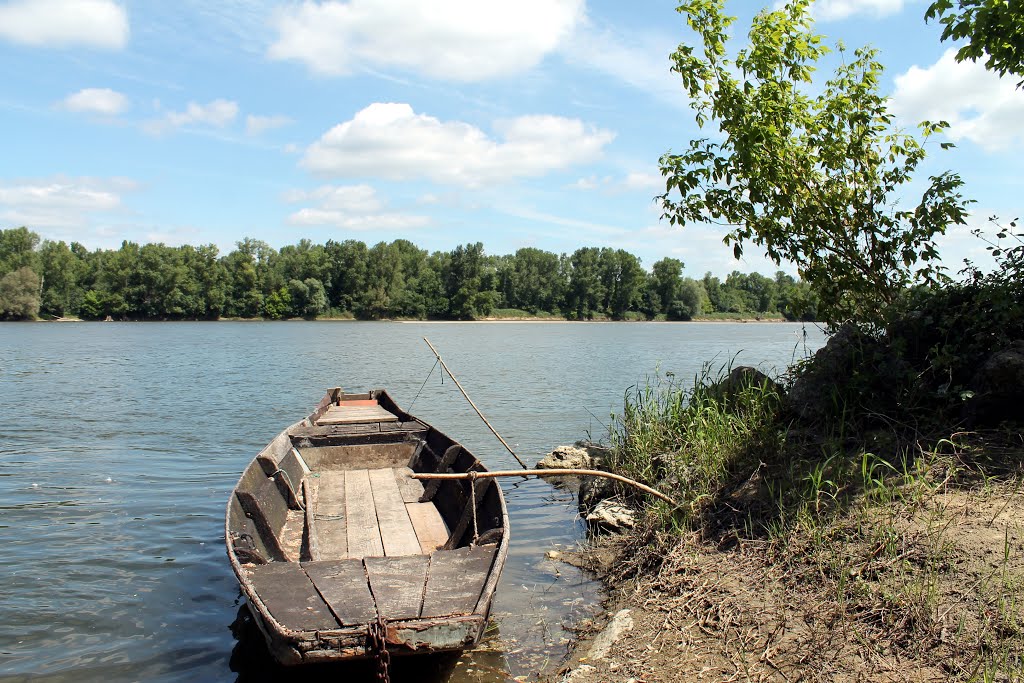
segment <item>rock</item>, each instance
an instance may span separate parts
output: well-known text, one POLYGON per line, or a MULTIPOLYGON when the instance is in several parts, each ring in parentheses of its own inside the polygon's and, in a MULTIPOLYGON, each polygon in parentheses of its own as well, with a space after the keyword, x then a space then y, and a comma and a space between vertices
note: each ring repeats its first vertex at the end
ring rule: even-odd
POLYGON ((561 679, 561 683, 577 683, 587 680, 587 676, 596 671, 596 667, 586 664, 579 664, 576 668, 569 672, 561 679))
POLYGON ((578 497, 578 508, 582 514, 586 514, 592 511, 598 504, 614 495, 615 491, 614 485, 612 481, 602 477, 589 476, 583 477, 580 485, 578 497))
POLYGON ((579 440, 573 446, 586 450, 590 458, 592 467, 597 468, 603 468, 604 464, 611 458, 612 448, 587 440, 579 440))
POLYGON ((634 510, 616 500, 606 499, 597 504, 592 511, 587 514, 585 518, 587 522, 605 530, 614 531, 620 531, 626 528, 633 528, 635 524, 634 510))
POLYGON ((587 469, 600 468, 607 460, 611 452, 611 448, 585 440, 581 440, 572 445, 562 445, 555 448, 536 464, 536 468, 547 469, 587 469))
POLYGON ((868 332, 851 324, 841 327, 814 356, 810 361, 802 366, 784 398, 784 405, 789 412, 805 422, 819 422, 830 416, 841 414, 844 406, 852 402, 858 405, 870 405, 876 413, 883 414, 898 407, 900 397, 917 375, 912 366, 891 347, 868 332))
POLYGON ((728 376, 708 389, 709 393, 719 399, 726 399, 750 387, 763 387, 781 397, 786 393, 781 385, 759 370, 750 366, 737 366, 731 370, 728 376))
POLYGON ((634 623, 629 609, 622 609, 615 614, 607 625, 593 640, 587 655, 587 659, 597 661, 605 659, 613 646, 624 634, 632 630, 634 623))
POLYGON ((971 382, 975 394, 967 402, 966 413, 972 424, 994 425, 1005 420, 1020 419, 1020 407, 1024 400, 1024 341, 1017 340, 1010 347, 992 353, 981 365, 971 382))
POLYGON ((593 466, 591 457, 585 448, 574 446, 558 446, 535 465, 537 469, 589 469, 593 466))

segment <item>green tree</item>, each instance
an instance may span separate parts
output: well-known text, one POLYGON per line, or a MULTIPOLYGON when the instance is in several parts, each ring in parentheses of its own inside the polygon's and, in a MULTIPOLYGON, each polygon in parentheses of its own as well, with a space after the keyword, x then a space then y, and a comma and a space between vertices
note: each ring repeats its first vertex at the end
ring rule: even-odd
POLYGON ((263 314, 266 318, 273 320, 281 319, 290 315, 292 311, 292 305, 291 294, 287 286, 283 286, 273 292, 265 298, 263 314))
POLYGON ((559 255, 532 247, 526 247, 520 249, 502 264, 501 289, 508 307, 522 309, 534 314, 540 311, 553 312, 559 308, 566 284, 562 279, 559 255))
POLYGON ((668 313, 670 307, 679 297, 683 286, 682 273, 684 266, 682 261, 672 258, 664 258, 653 264, 651 276, 649 280, 649 289, 652 293, 651 299, 658 309, 650 311, 655 315, 659 313, 668 313))
MULTIPOLYGON (((844 56, 832 77, 822 84, 812 81, 816 63, 828 50, 812 29, 808 0, 793 0, 780 11, 758 13, 749 32, 750 45, 728 58, 728 31, 735 18, 723 14, 724 0, 690 0, 677 8, 700 38, 702 55, 696 55, 694 46, 681 44, 673 55, 673 70, 680 75, 700 125, 713 120, 723 137, 693 140, 683 154, 667 153, 660 160, 667 191, 660 197, 665 217, 678 226, 695 222, 722 222, 731 228, 725 239, 738 257, 748 242, 761 247, 776 264, 791 260, 820 296, 820 312, 830 323, 852 318, 883 325, 906 289, 914 281, 934 281, 940 274, 935 238, 951 224, 963 224, 967 202, 960 196, 961 178, 950 171, 930 178, 916 208, 895 208, 926 152, 914 136, 894 132, 886 98, 878 92, 882 68, 873 49, 856 49, 852 59, 844 56)), ((921 126, 924 140, 947 124, 924 122, 921 126)))
POLYGON ((40 240, 39 235, 29 230, 25 226, 6 230, 0 230, 0 275, 17 270, 23 267, 35 267, 35 250, 40 240))
POLYGON ((11 319, 35 319, 39 312, 40 304, 39 289, 41 284, 38 276, 29 266, 23 266, 0 277, 0 318, 11 319))
POLYGON ((469 319, 488 315, 492 309, 497 296, 495 291, 484 287, 484 270, 485 262, 483 244, 478 242, 473 244, 461 245, 451 252, 447 261, 443 279, 448 302, 448 316, 457 319, 469 319))
POLYGON ((689 320, 702 312, 706 296, 700 284, 691 279, 686 279, 681 284, 679 291, 670 304, 666 312, 668 320, 689 320))
POLYGON ((580 320, 593 318, 596 313, 602 313, 602 303, 605 299, 605 291, 599 267, 600 250, 593 247, 584 247, 576 250, 568 260, 569 275, 566 296, 566 316, 580 320))
MULTIPOLYGON (((985 67, 1001 76, 1009 73, 1024 77, 1024 6, 1017 0, 956 0, 935 0, 927 9, 925 15, 926 22, 937 18, 943 26, 941 41, 966 39, 966 43, 957 50, 956 57, 957 62, 968 60, 975 62, 986 55, 985 67)), ((1018 88, 1024 87, 1024 79, 1017 83, 1018 88)))
POLYGON ((329 261, 330 275, 326 281, 330 304, 342 310, 354 313, 361 308, 366 286, 368 251, 366 244, 361 241, 349 240, 340 243, 329 239, 325 247, 329 261))
POLYGON ((647 276, 641 265, 640 259, 625 250, 619 249, 614 252, 612 259, 615 265, 615 274, 610 295, 608 299, 608 313, 616 320, 623 320, 627 312, 633 310, 640 305, 643 291, 646 287, 647 276))
POLYGON ((47 240, 41 245, 38 258, 41 270, 42 282, 41 311, 56 316, 72 315, 77 313, 84 293, 81 281, 87 269, 86 263, 63 241, 55 242, 47 240))

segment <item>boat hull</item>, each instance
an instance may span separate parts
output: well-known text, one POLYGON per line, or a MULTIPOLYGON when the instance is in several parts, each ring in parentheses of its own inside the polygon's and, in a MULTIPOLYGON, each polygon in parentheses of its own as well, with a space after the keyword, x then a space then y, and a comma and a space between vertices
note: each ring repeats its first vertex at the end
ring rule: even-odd
POLYGON ((508 515, 502 491, 492 480, 448 481, 423 485, 412 476, 420 472, 485 471, 477 459, 465 448, 435 428, 401 410, 383 390, 350 396, 336 389, 328 392, 312 414, 282 431, 249 464, 232 493, 226 513, 226 541, 229 560, 255 620, 277 662, 288 665, 358 659, 379 655, 380 643, 369 637, 371 629, 383 627, 384 645, 390 654, 399 656, 460 650, 473 647, 483 636, 497 583, 508 552, 508 515))

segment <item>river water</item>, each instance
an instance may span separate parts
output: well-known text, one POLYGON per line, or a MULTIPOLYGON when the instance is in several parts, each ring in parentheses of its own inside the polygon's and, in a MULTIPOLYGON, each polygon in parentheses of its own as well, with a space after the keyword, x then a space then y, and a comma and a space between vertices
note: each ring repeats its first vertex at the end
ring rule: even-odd
MULTIPOLYGON (((620 409, 625 390, 659 371, 690 379, 706 361, 782 368, 824 343, 820 330, 789 324, 754 324, 224 322, 212 323, 0 324, 0 681, 132 681, 373 680, 367 667, 347 666, 289 673, 272 667, 258 638, 253 638, 223 547, 223 507, 242 469, 272 436, 311 410, 327 387, 340 385, 353 392, 383 386, 403 406, 464 443, 491 468, 513 469, 517 466, 441 372, 421 337, 430 338, 476 403, 517 452, 531 465, 552 447, 587 437, 602 439, 610 412, 620 409)), ((398 662, 393 680, 474 681, 528 680, 540 670, 556 667, 571 637, 564 625, 589 613, 600 599, 599 587, 576 569, 544 559, 547 550, 574 545, 584 536, 572 496, 541 481, 502 480, 512 523, 512 545, 493 608, 493 623, 482 649, 458 657, 398 662)))

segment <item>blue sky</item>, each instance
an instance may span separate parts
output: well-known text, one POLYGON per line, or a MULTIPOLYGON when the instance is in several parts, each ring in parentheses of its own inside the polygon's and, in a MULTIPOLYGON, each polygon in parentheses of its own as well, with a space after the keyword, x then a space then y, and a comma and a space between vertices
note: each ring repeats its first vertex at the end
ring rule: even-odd
MULTIPOLYGON (((752 249, 737 263, 717 227, 668 227, 652 199, 662 186, 657 170, 658 156, 701 135, 667 57, 687 31, 672 2, 556 0, 358 0, 280 3, 261 0, 147 2, 131 0, 0 0, 0 227, 28 226, 48 239, 78 240, 89 247, 117 247, 121 241, 215 244, 226 254, 241 237, 261 238, 277 248, 301 238, 376 241, 405 238, 430 251, 481 240, 490 253, 509 253, 526 245, 564 253, 585 245, 625 248, 649 266, 666 255, 684 260, 687 275, 776 269, 752 249)), ((957 149, 933 154, 924 171, 958 170, 975 205, 970 223, 981 226, 992 213, 1007 219, 1024 214, 1024 91, 972 64, 956 64, 938 26, 922 21, 927 2, 911 0, 820 0, 815 7, 818 31, 851 47, 868 44, 878 47, 887 70, 883 83, 902 126, 926 119, 948 119, 957 149)), ((963 228, 944 238, 941 252, 954 271, 965 256, 978 258, 984 247, 963 228)), ((759 2, 733 2, 737 35, 744 35, 759 2)))

